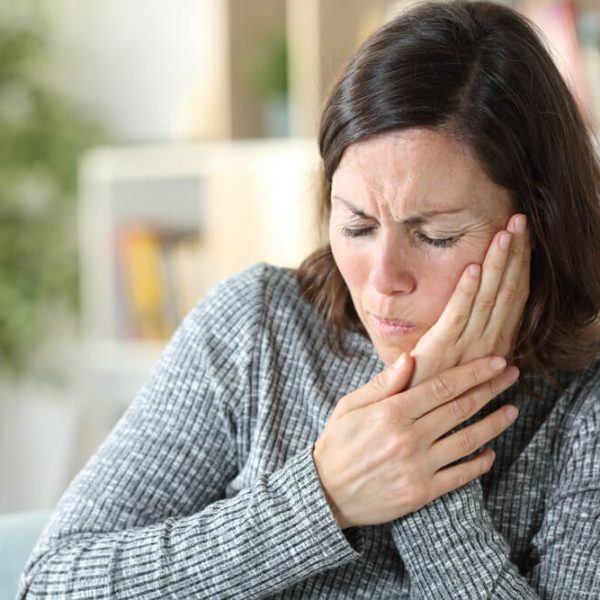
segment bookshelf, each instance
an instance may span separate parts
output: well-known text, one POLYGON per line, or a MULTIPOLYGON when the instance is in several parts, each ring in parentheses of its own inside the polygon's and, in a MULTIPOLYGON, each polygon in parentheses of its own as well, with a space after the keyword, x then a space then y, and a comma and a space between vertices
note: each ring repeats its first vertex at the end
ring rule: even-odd
POLYGON ((79 228, 82 283, 82 360, 86 403, 90 406, 103 405, 100 416, 96 407, 89 413, 97 423, 106 422, 103 433, 85 437, 99 441, 142 386, 172 333, 203 294, 224 278, 256 262, 263 261, 294 267, 318 244, 314 199, 318 161, 317 147, 313 139, 285 138, 277 139, 228 142, 101 148, 89 152, 81 162, 79 228))

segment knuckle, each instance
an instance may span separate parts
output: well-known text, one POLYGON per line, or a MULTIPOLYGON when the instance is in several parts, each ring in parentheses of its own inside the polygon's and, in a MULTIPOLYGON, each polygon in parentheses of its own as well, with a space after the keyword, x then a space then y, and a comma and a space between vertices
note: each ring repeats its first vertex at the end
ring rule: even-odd
POLYGON ((435 398, 439 400, 446 400, 454 396, 456 385, 453 379, 448 375, 443 374, 443 375, 437 374, 439 375, 434 376, 431 383, 431 388, 435 398))
MULTIPOLYGON (((484 376, 483 369, 479 368, 481 367, 473 364, 468 366, 468 376, 470 381, 474 384, 479 384, 483 380, 484 376)), ((485 352, 484 356, 487 354, 485 352)))
POLYGON ((490 267, 496 274, 500 274, 504 271, 504 267, 505 265, 504 261, 497 257, 497 259, 491 262, 490 267))
POLYGON ((387 403, 379 403, 373 407, 370 419, 371 425, 379 430, 382 430, 395 420, 395 413, 392 406, 387 403))
POLYGON ((474 402, 469 396, 464 396, 457 399, 451 403, 451 407, 453 415, 458 422, 461 422, 469 416, 473 408, 474 402))
POLYGON ((507 283, 502 293, 504 300, 508 303, 514 303, 520 299, 520 290, 518 286, 514 284, 507 283))
POLYGON ((386 391, 386 373, 383 371, 377 374, 372 380, 371 378, 370 384, 373 390, 378 393, 386 391))
POLYGON ((455 311, 450 314, 449 318, 450 326, 453 327, 462 326, 467 319, 467 315, 462 312, 455 311))
POLYGON ((519 288, 517 296, 517 300, 523 303, 528 299, 530 291, 530 287, 528 282, 527 284, 526 284, 519 288))
POLYGON ((353 403, 353 397, 351 393, 339 399, 334 409, 334 412, 340 412, 340 411, 344 412, 352 407, 353 403))
POLYGON ((416 451, 418 447, 418 439, 414 431, 407 430, 398 433, 393 437, 392 444, 392 451, 395 457, 405 459, 413 455, 416 451))
POLYGON ((472 434, 469 430, 463 430, 458 433, 458 442, 460 450, 465 454, 469 454, 476 448, 476 444, 472 434))
POLYGON ((482 296, 477 298, 475 302, 475 308, 480 311, 487 311, 491 309, 495 304, 495 298, 491 296, 482 296))
POLYGON ((521 245, 517 243, 518 244, 512 244, 511 247, 511 255, 515 257, 519 257, 524 253, 524 249, 521 245))

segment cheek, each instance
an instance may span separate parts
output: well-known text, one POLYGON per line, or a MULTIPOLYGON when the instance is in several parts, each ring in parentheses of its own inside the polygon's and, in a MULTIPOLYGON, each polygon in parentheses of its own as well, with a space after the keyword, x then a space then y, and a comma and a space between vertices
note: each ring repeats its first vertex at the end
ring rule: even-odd
POLYGON ((459 280, 467 266, 472 263, 481 263, 485 254, 485 249, 480 252, 466 254, 459 252, 453 256, 449 256, 429 264, 429 268, 422 269, 422 276, 420 281, 421 297, 425 310, 423 316, 426 321, 431 325, 439 318, 453 293, 459 280))
POLYGON ((446 269, 435 272, 438 270, 432 270, 431 275, 427 282, 423 281, 421 286, 423 294, 424 302, 427 308, 425 317, 429 324, 433 324, 439 317, 442 313, 455 288, 460 276, 460 272, 450 272, 446 269))
POLYGON ((368 295, 369 283, 369 271, 365 261, 355 258, 353 254, 343 253, 334 256, 336 264, 348 290, 355 308, 360 316, 365 294, 368 295))
POLYGON ((335 262, 345 282, 351 293, 364 287, 368 281, 369 273, 369 262, 364 250, 360 248, 360 244, 350 244, 339 234, 334 236, 330 234, 330 244, 335 262))

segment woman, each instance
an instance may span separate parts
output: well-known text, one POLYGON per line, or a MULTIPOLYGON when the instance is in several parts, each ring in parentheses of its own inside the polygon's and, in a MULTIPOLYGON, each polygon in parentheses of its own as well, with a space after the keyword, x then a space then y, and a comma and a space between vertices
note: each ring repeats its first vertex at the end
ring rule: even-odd
POLYGON ((600 307, 599 172, 588 134, 571 96, 529 23, 509 9, 484 2, 428 3, 396 18, 373 35, 354 56, 326 103, 319 136, 323 165, 323 217, 329 221, 329 245, 307 259, 297 272, 260 264, 221 284, 186 317, 130 409, 62 498, 22 577, 20 597, 387 598, 590 598, 600 589, 597 561, 600 556, 600 372, 597 324, 600 307))

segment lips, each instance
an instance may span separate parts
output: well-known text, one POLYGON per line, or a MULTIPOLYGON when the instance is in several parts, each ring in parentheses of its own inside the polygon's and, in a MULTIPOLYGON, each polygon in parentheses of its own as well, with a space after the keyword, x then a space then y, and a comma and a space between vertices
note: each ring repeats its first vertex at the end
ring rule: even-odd
POLYGON ((415 323, 399 319, 382 317, 369 313, 370 316, 377 329, 382 333, 388 335, 404 335, 414 333, 418 327, 415 323))

